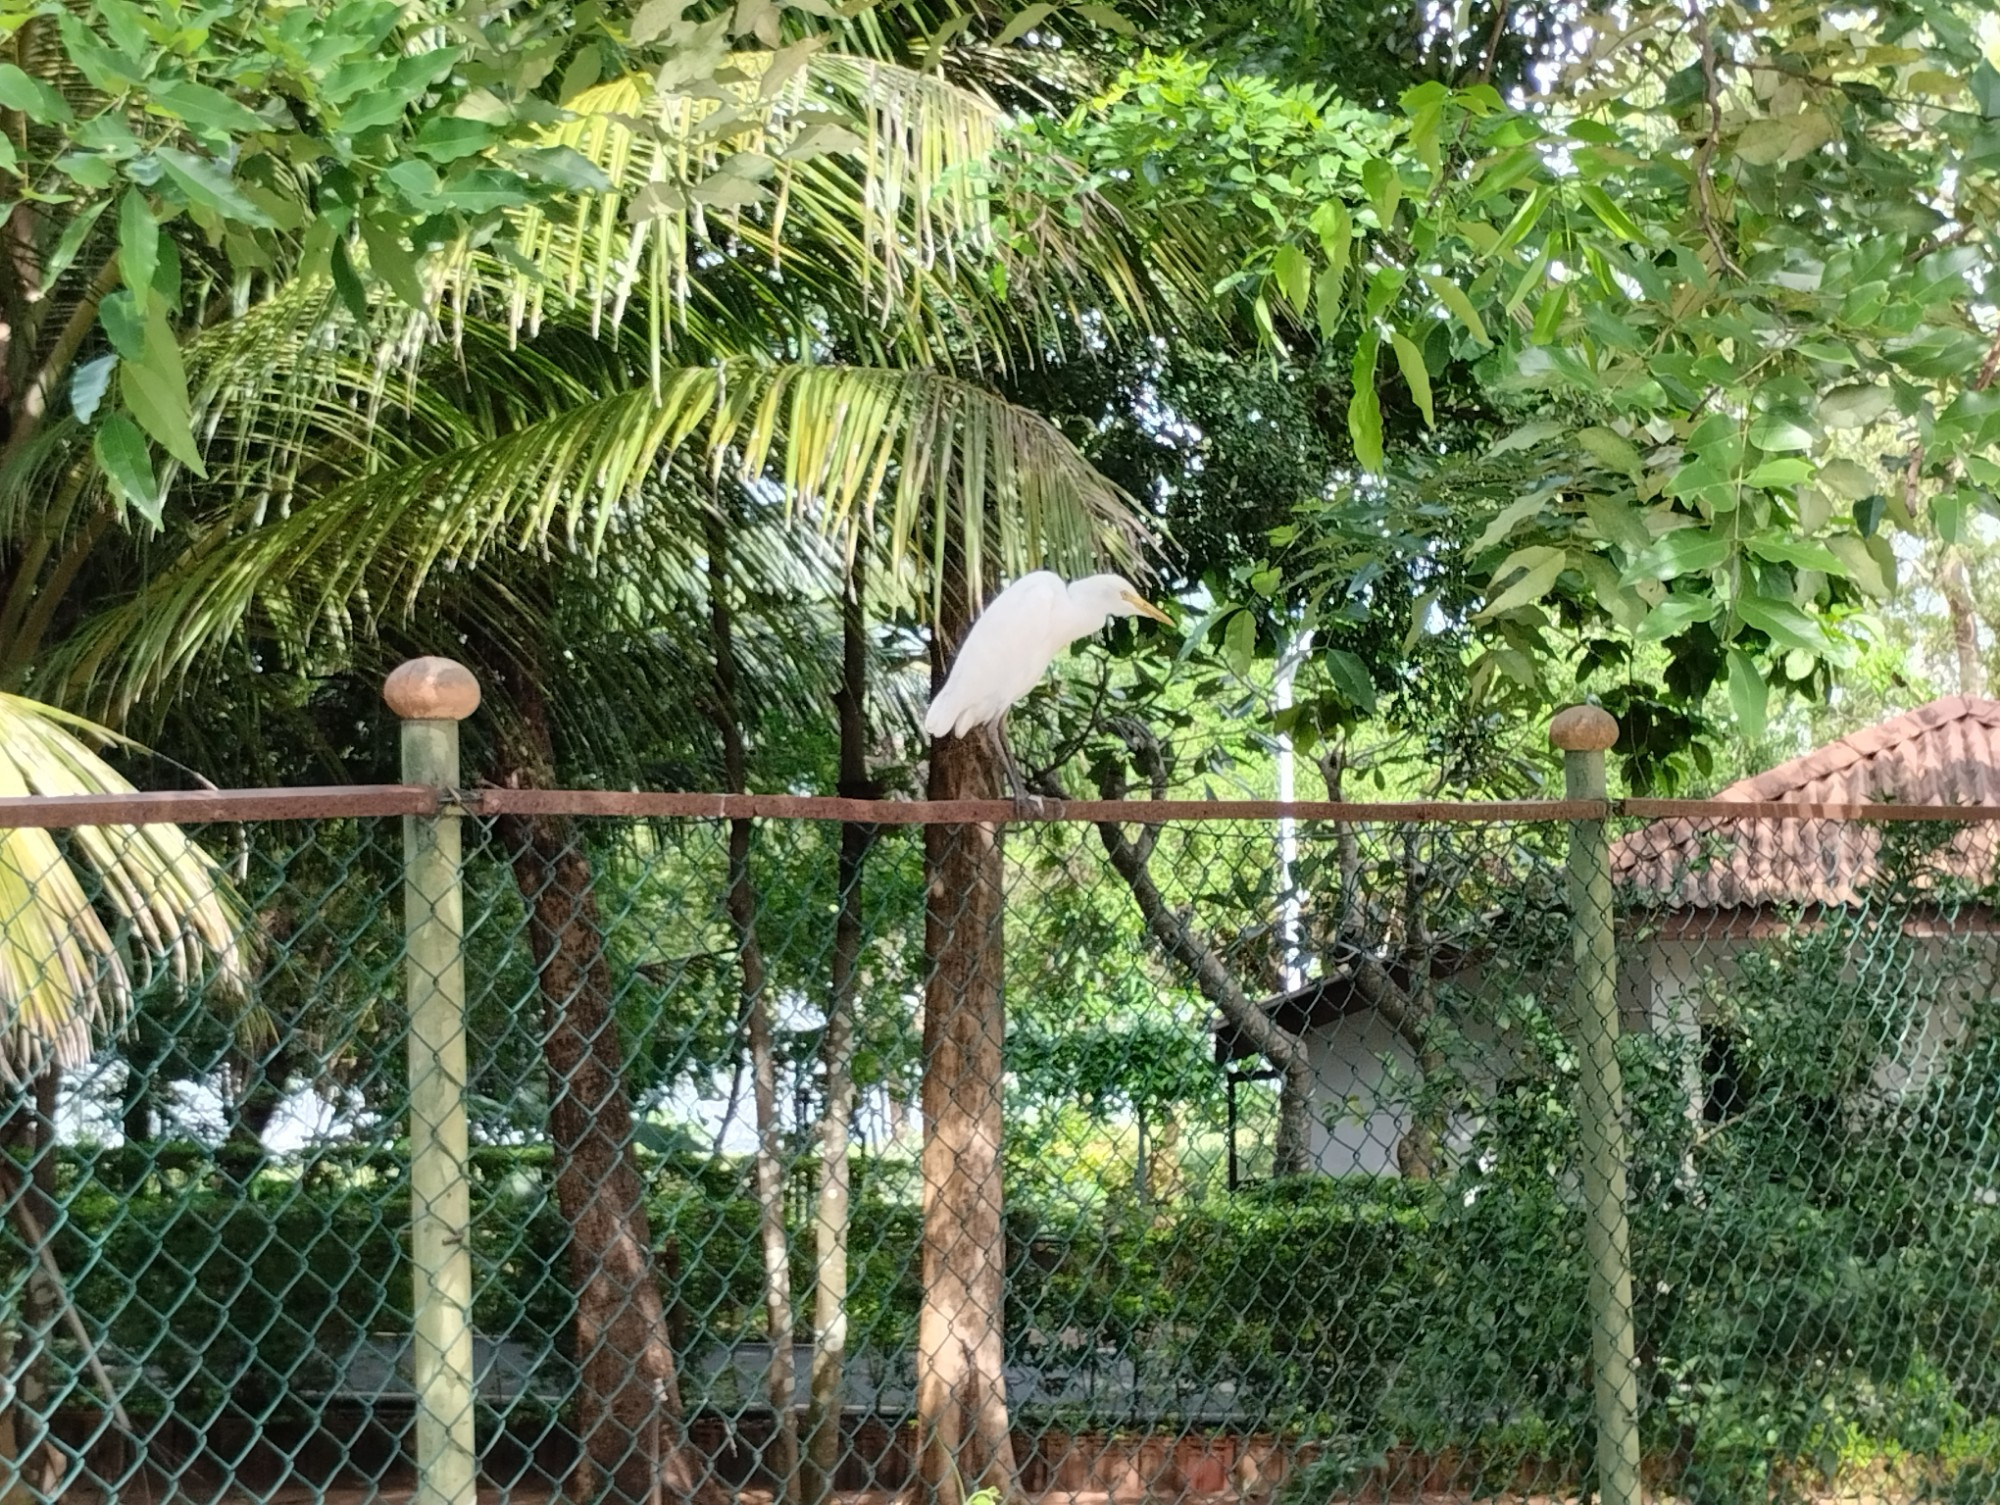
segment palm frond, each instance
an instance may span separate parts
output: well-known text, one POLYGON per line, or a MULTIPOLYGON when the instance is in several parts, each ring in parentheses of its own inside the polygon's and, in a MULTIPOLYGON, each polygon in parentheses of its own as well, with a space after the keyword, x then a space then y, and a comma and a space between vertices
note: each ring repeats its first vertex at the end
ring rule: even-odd
POLYGON ((970 337, 973 357, 1018 346, 1022 327, 1046 334, 1081 304, 1111 303, 1139 317, 1149 306, 1146 279, 1128 254, 1113 212, 1078 179, 1061 192, 1043 181, 1030 196, 1014 181, 1003 143, 1007 121, 992 100, 942 77, 873 58, 819 52, 783 79, 771 71, 773 54, 743 53, 730 59, 737 80, 700 97, 657 87, 650 75, 634 74, 599 85, 568 102, 574 117, 550 129, 546 145, 577 150, 610 179, 610 190, 578 195, 574 210, 560 217, 529 210, 519 220, 518 250, 538 275, 492 264, 508 293, 512 323, 534 331, 553 299, 588 307, 593 320, 618 324, 635 304, 644 310, 655 352, 672 348, 676 330, 702 303, 742 297, 802 316, 801 304, 859 313, 904 348, 945 360, 970 337), (787 284, 806 289, 811 299, 781 295, 787 284))
MULTIPOLYGON (((933 372, 739 362, 669 372, 657 400, 644 387, 573 405, 501 433, 478 433, 464 415, 452 446, 345 479, 316 499, 259 526, 219 525, 131 600, 94 619, 56 654, 51 667, 86 704, 120 710, 138 695, 181 679, 211 645, 257 620, 290 641, 337 640, 416 610, 422 591, 446 576, 473 572, 495 554, 543 555, 559 549, 592 560, 645 535, 647 569, 692 577, 698 566, 697 488, 668 484, 675 469, 698 462, 753 486, 781 486, 799 524, 821 530, 846 550, 865 537, 895 571, 936 588, 936 562, 954 535, 973 579, 1037 567, 1080 568, 1105 559, 1141 568, 1145 523, 1134 503, 1093 469, 1049 422, 971 382, 933 372)), ((452 435, 450 415, 439 415, 431 432, 452 435)))
MULTIPOLYGON (((247 986, 242 909, 219 866, 174 825, 78 827, 72 834, 75 848, 96 877, 96 902, 51 832, 16 827, 0 833, 0 1082, 17 1089, 50 1063, 76 1067, 88 1059, 97 1035, 120 1027, 131 1005, 133 981, 127 948, 136 948, 143 966, 166 965, 184 986, 205 971, 230 995, 243 997, 247 986), (129 941, 112 935, 99 906, 115 915, 129 941)), ((114 741, 106 730, 30 699, 0 694, 0 796, 130 791, 131 787, 84 740, 114 741)))

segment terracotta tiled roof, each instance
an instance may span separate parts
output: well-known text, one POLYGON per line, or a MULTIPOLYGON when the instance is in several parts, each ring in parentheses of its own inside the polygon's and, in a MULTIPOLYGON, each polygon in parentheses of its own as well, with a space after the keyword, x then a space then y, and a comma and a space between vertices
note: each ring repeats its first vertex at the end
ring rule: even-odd
MULTIPOLYGON (((1873 823, 1701 817, 1659 820, 1616 841, 1611 855, 1617 883, 1678 907, 1711 909, 1808 903, 1843 904, 1855 901, 1857 882, 1873 871, 1881 830, 1873 823)), ((1717 801, 1827 805, 2000 805, 2000 701, 1961 696, 1943 698, 1845 737, 1720 791, 1717 801)), ((1944 866, 1959 876, 1984 883, 1995 876, 1997 828, 1975 824, 1955 840, 1944 866)))

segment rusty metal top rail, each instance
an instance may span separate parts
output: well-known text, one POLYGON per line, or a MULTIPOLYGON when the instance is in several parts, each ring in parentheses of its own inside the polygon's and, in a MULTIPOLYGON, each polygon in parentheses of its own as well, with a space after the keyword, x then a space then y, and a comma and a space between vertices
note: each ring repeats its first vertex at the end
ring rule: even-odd
POLYGON ((474 816, 533 815, 711 820, 745 818, 899 825, 1061 822, 1172 823, 1234 820, 1381 823, 1438 822, 1485 823, 1596 820, 1619 817, 1705 821, 2000 822, 2000 805, 1821 804, 1667 799, 1490 801, 1334 802, 1255 800, 1106 800, 1046 801, 1038 814, 1023 817, 1008 800, 861 800, 819 796, 554 789, 485 788, 447 791, 420 785, 396 784, 121 793, 0 798, 0 829, 120 825, 226 823, 439 814, 447 809, 474 816))

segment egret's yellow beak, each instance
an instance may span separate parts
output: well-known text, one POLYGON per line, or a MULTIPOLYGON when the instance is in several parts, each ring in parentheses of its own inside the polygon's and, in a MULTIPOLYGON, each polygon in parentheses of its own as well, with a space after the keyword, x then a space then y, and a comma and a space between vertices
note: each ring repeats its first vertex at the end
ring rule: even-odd
POLYGON ((1127 592, 1124 598, 1132 604, 1138 614, 1171 626, 1173 618, 1135 593, 1127 592))

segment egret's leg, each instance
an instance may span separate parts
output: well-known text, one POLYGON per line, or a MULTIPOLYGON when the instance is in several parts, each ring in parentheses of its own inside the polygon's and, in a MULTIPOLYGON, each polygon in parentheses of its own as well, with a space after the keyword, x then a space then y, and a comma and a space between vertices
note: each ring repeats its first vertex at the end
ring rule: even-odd
POLYGON ((1004 716, 990 724, 989 730, 1006 775, 1008 791, 1018 819, 1037 819, 1044 813, 1045 801, 1028 791, 1007 739, 1004 716))

